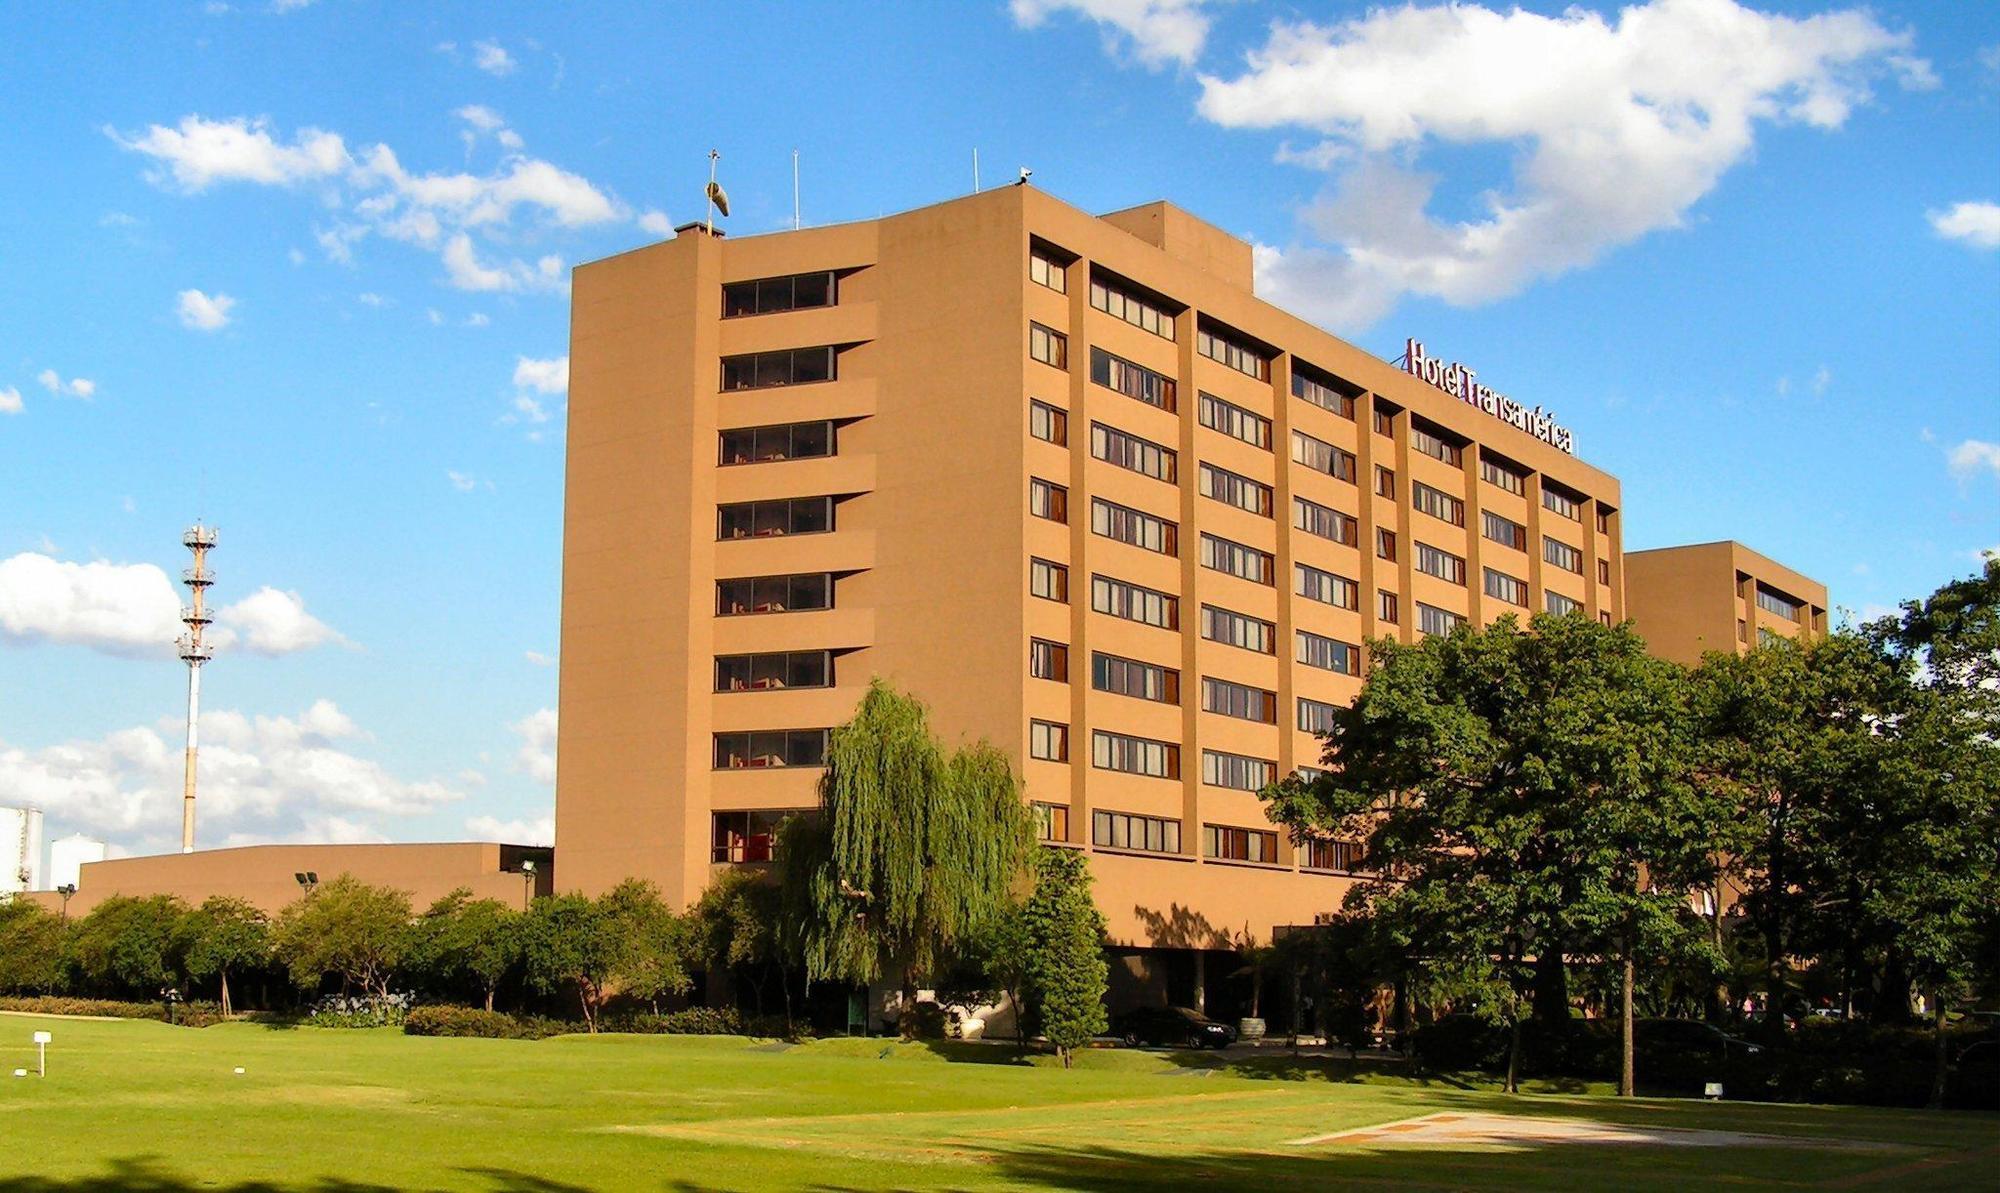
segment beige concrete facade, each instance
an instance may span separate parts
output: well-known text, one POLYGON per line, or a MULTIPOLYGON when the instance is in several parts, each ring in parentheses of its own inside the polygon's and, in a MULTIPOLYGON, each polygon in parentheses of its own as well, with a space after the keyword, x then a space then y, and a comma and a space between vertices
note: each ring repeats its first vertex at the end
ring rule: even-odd
POLYGON ((654 879, 674 902, 694 899, 717 864, 715 815, 813 807, 817 767, 763 764, 799 753, 717 735, 826 728, 844 721, 873 675, 925 699, 946 739, 987 738, 1014 759, 1030 800, 1066 811, 1065 844, 1089 851, 1114 944, 1181 947, 1258 939, 1337 907, 1350 878, 1283 838, 1218 837, 1223 852, 1270 853, 1269 860, 1209 856, 1207 828, 1271 833, 1253 783, 1319 761, 1300 701, 1342 704, 1358 693, 1364 640, 1422 633, 1419 604, 1480 623, 1565 602, 1610 622, 1627 616, 1617 480, 1500 419, 1253 296, 1249 246, 1165 203, 1094 217, 1030 187, 1008 187, 876 221, 733 239, 689 228, 665 242, 580 267, 574 276, 557 794, 560 889, 599 893, 632 874, 654 879), (725 285, 830 272, 838 281, 828 306, 725 315, 725 285), (831 422, 831 453, 724 463, 723 432, 831 422), (832 607, 805 612, 752 586, 741 613, 719 614, 719 581, 830 575, 832 607), (833 350, 830 379, 726 389, 723 380, 772 377, 749 354, 825 347, 833 350), (1154 700, 1098 689, 1094 655, 1174 671, 1178 699, 1154 700), (740 531, 776 507, 723 511, 742 503, 831 497, 828 532, 740 531), (739 656, 829 652, 830 686, 729 678, 766 665, 739 656), (1109 846, 1098 812, 1178 825, 1177 851, 1109 846), (1123 772, 1100 731, 1165 744, 1179 755, 1171 777, 1123 772), (1166 626, 1099 610, 1094 577, 1151 590, 1140 603, 1176 611, 1166 626), (1128 518, 1100 501, 1173 524, 1173 551, 1151 550, 1105 533, 1128 518), (1150 372, 1150 402, 1092 377, 1098 352, 1150 372), (1240 685, 1251 704, 1250 718, 1205 709, 1207 678, 1240 685), (1036 640, 1067 649, 1067 681, 1031 675, 1036 640), (1337 514, 1334 539, 1300 528, 1299 498, 1337 514), (1459 581, 1418 570, 1419 543, 1461 561, 1459 581), (1301 596, 1301 564, 1337 580, 1335 602, 1301 596), (1036 560, 1066 569, 1066 600, 1032 594, 1048 573, 1036 560), (1066 519, 1036 516, 1040 482, 1060 489, 1066 519), (1035 756, 1051 734, 1034 723, 1064 727, 1067 759, 1035 756), (1204 632, 1222 618, 1205 607, 1241 616, 1235 644, 1204 632), (1064 366, 1036 358, 1048 331, 1065 338, 1064 366), (1063 444, 1036 436, 1052 409, 1067 422, 1063 444), (1332 650, 1342 672, 1300 660, 1332 650), (1305 461, 1334 455, 1336 476, 1305 461), (1488 512, 1513 528, 1486 535, 1488 512), (1294 393, 1295 373, 1324 387, 1294 393))
POLYGON ((1732 540, 1631 552, 1625 558, 1628 608, 1636 629, 1654 654, 1692 667, 1709 651, 1745 652, 1770 637, 1790 638, 1827 633, 1827 587, 1732 540))

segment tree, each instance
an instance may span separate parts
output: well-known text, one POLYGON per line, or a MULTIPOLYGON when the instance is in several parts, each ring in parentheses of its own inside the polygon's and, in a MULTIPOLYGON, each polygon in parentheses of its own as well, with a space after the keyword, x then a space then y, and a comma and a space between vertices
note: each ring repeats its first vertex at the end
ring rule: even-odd
POLYGON ((1104 1004, 1108 973, 1103 954, 1105 923, 1090 894, 1091 878, 1084 855, 1066 849, 1042 849, 1034 855, 1034 887, 1021 914, 1027 948, 1027 983, 1044 1035, 1057 1050, 1065 1068, 1071 1067, 1073 1050, 1084 1045, 1108 1028, 1104 1004))
POLYGON ((625 880, 598 899, 600 921, 616 952, 611 974, 626 993, 647 1001, 658 1014, 658 1001, 663 995, 684 993, 691 985, 686 963, 691 944, 684 922, 662 900, 655 883, 635 878, 625 880))
POLYGON ((1482 630, 1465 627, 1409 645, 1386 640, 1370 644, 1371 665, 1358 701, 1338 712, 1324 740, 1326 773, 1312 780, 1289 779, 1266 791, 1272 817, 1299 841, 1331 834, 1362 838, 1378 877, 1351 889, 1349 909, 1382 917, 1387 935, 1404 939, 1419 962, 1417 985, 1507 1026, 1517 1039, 1531 973, 1534 1015, 1556 1025, 1569 1020, 1568 966, 1572 957, 1616 957, 1624 968, 1626 1056, 1631 1056, 1630 990, 1639 956, 1659 953, 1686 927, 1685 888, 1702 867, 1703 796, 1687 782, 1688 740, 1677 667, 1649 655, 1629 627, 1606 627, 1581 615, 1536 617, 1525 630, 1510 614, 1482 630))
POLYGON ((710 884, 689 914, 690 951, 713 974, 724 970, 740 978, 747 974, 757 1015, 765 1014, 765 985, 774 972, 778 978, 788 1026, 791 1022, 790 985, 786 977, 786 955, 781 947, 780 889, 764 875, 744 870, 730 870, 710 884))
POLYGON ((387 998, 393 977, 408 952, 412 915, 408 892, 367 885, 349 874, 343 874, 291 902, 280 912, 273 930, 273 950, 300 989, 315 991, 328 975, 339 975, 345 988, 359 987, 366 997, 387 998))
POLYGON ((62 984, 67 930, 58 916, 27 900, 17 899, 0 903, 0 990, 15 993, 52 993, 62 984))
POLYGON ((187 906, 172 896, 159 895, 142 897, 114 896, 105 900, 79 921, 70 935, 70 959, 83 985, 93 991, 151 997, 178 980, 180 961, 176 928, 187 906))
POLYGON ((472 899, 470 888, 458 888, 439 898, 419 919, 413 929, 410 962, 441 989, 469 986, 478 990, 488 1011, 493 1010, 496 989, 521 961, 520 914, 498 899, 472 899))
POLYGON ((231 973, 265 964, 271 956, 271 934, 266 914, 247 901, 227 896, 212 896, 180 919, 179 930, 186 971, 191 979, 205 981, 212 977, 219 981, 221 1010, 225 1017, 233 1013, 229 978, 231 973))
POLYGON ((597 1014, 620 959, 620 950, 600 904, 582 895, 573 893, 536 900, 524 915, 522 929, 525 967, 529 983, 546 994, 569 988, 577 995, 588 1032, 597 1032, 597 1014))
POLYGON ((1006 757, 983 741, 947 756, 932 736, 923 704, 878 680, 872 683, 852 720, 832 731, 821 788, 821 815, 795 818, 786 826, 780 864, 787 904, 798 925, 809 978, 867 983, 891 973, 900 983, 908 1005, 919 979, 934 974, 953 944, 981 930, 1005 908, 1032 841, 1031 821, 1006 757))

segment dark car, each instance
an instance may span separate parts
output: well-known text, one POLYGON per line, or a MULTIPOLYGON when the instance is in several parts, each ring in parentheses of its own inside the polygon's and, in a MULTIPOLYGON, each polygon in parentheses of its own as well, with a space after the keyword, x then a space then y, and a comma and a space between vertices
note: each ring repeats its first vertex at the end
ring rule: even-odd
POLYGON ((1145 1044, 1176 1047, 1226 1047, 1237 1039, 1235 1029, 1210 1019, 1196 1010, 1183 1007, 1147 1007, 1125 1012, 1114 1017, 1111 1033, 1129 1045, 1145 1044))

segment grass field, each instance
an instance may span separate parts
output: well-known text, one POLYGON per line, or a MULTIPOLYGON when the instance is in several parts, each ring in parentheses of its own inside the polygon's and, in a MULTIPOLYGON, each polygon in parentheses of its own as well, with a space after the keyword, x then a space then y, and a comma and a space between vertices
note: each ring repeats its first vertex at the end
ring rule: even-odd
POLYGON ((236 1022, 196 1031, 152 1023, 0 1016, 0 1190, 90 1191, 467 1189, 488 1191, 950 1188, 1555 1188, 1585 1190, 1752 1188, 2000 1189, 2000 1117, 1985 1115, 1653 1101, 1622 1104, 1587 1091, 1520 1096, 1275 1055, 1240 1060, 1121 1050, 1088 1053, 1074 1072, 1016 1060, 1010 1049, 838 1040, 793 1047, 723 1037, 566 1037, 536 1042, 408 1038, 392 1031, 285 1029, 236 1022), (1718 1147, 1556 1142, 1300 1140, 1438 1113, 1530 1115, 1551 1131, 1599 1122, 1627 1127, 1724 1130, 1786 1137, 1718 1147), (14 1079, 13 1068, 34 1065, 31 1031, 53 1031, 47 1079, 14 1079))

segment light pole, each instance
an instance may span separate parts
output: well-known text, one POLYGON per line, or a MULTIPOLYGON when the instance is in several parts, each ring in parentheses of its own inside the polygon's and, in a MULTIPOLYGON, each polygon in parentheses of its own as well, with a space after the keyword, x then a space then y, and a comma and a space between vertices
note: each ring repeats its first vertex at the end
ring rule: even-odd
POLYGON ((524 881, 524 896, 523 907, 524 911, 529 910, 531 904, 536 870, 536 863, 534 859, 523 859, 521 866, 521 871, 524 881))
POLYGON ((317 873, 310 871, 295 872, 295 879, 301 888, 303 895, 310 896, 318 885, 317 873))
POLYGON ((56 889, 62 900, 60 920, 65 926, 67 922, 67 907, 70 900, 75 894, 78 888, 74 883, 59 885, 56 889))

